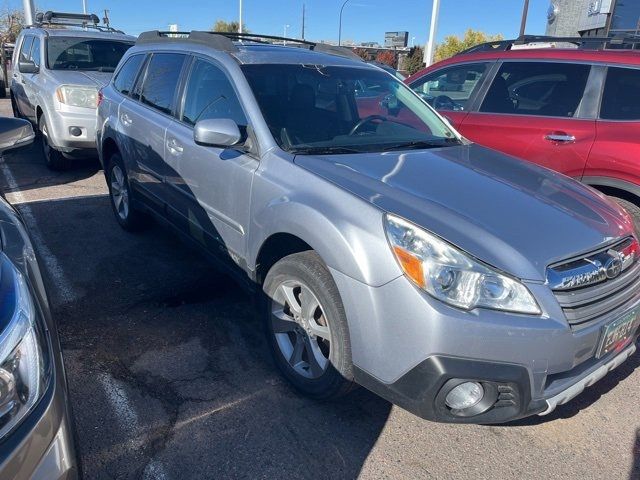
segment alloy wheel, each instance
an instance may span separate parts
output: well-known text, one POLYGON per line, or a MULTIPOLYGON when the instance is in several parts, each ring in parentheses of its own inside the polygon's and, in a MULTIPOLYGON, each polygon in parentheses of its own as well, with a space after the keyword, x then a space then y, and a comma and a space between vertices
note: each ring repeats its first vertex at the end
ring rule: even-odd
POLYGON ((129 195, 124 174, 119 166, 115 165, 112 169, 110 187, 111 185, 111 196, 116 211, 118 215, 122 220, 126 220, 129 214, 129 195))
POLYGON ((291 368, 298 374, 309 379, 316 379, 323 375, 329 365, 329 361, 331 349, 331 332, 322 306, 308 286, 297 280, 287 280, 280 284, 273 295, 271 313, 271 326, 280 352, 291 368))

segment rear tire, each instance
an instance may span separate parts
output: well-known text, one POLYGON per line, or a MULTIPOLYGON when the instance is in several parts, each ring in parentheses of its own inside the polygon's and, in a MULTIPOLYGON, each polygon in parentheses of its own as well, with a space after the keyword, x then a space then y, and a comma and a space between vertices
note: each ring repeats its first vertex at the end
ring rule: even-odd
POLYGON ((107 182, 109 190, 110 202, 117 221, 122 228, 127 231, 133 232, 142 230, 148 226, 149 220, 148 216, 133 207, 132 202, 132 194, 126 170, 120 154, 116 153, 110 157, 107 167, 107 182))
POLYGON ((63 171, 67 170, 71 167, 72 163, 71 159, 67 158, 59 151, 50 145, 49 140, 49 131, 44 114, 42 114, 38 122, 38 126, 40 133, 40 140, 43 154, 45 159, 45 163, 48 168, 54 171, 63 171))
POLYGON ((616 202, 626 210, 631 216, 634 222, 636 238, 640 239, 640 206, 626 199, 621 198, 613 196, 609 197, 616 202))
POLYGON ((336 286, 331 275, 318 255, 313 250, 287 256, 276 263, 267 274, 263 287, 264 299, 262 307, 266 325, 267 338, 276 364, 286 379, 300 392, 315 399, 326 400, 338 398, 349 392, 354 386, 348 326, 343 306, 336 286))

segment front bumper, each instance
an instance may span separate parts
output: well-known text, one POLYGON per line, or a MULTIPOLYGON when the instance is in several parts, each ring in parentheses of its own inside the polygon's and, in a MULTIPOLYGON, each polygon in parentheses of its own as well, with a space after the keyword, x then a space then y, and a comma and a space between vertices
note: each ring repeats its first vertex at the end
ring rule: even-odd
POLYGON ((96 110, 76 107, 69 107, 65 105, 54 111, 46 113, 49 132, 49 141, 52 146, 65 153, 77 153, 78 150, 95 152, 96 148, 96 131, 97 115, 96 110), (75 131, 76 135, 71 133, 75 131))
POLYGON ((417 289, 402 276, 380 287, 370 287, 331 269, 342 298, 349 323, 352 354, 356 381, 374 392, 423 418, 450 423, 501 423, 536 414, 549 413, 557 406, 567 402, 632 355, 636 348, 633 341, 621 355, 614 352, 600 359, 595 358, 604 325, 640 304, 640 292, 623 308, 595 321, 576 327, 569 326, 553 294, 544 284, 528 284, 543 310, 543 317, 522 315, 479 309, 467 312, 447 306, 417 289), (496 406, 479 415, 470 417, 456 417, 445 409, 442 395, 445 383, 456 379, 491 383, 497 392, 496 406))
POLYGON ((79 476, 73 434, 71 415, 63 377, 57 377, 36 407, 23 421, 0 445, 0 478, 20 480, 24 479, 43 480, 76 480, 79 476))

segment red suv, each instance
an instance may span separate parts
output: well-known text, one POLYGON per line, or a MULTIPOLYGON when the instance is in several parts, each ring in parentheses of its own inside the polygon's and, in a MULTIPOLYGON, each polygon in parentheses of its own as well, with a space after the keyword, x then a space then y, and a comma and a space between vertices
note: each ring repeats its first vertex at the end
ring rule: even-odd
POLYGON ((638 232, 640 228, 640 52, 629 50, 597 50, 584 48, 595 44, 589 42, 578 48, 555 48, 515 49, 514 44, 526 42, 515 41, 486 44, 445 60, 411 76, 406 81, 414 90, 443 115, 467 138, 478 143, 556 170, 581 181, 616 199, 635 217, 638 232))

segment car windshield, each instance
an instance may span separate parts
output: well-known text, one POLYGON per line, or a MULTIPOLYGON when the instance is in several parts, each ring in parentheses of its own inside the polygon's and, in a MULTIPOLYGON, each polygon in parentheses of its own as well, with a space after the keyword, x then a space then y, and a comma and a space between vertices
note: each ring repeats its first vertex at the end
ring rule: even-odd
POLYGON ((120 41, 93 39, 61 37, 62 38, 49 37, 47 44, 47 51, 48 67, 52 70, 77 70, 92 71, 113 72, 124 54, 133 44, 120 41))
POLYGON ((276 141, 282 149, 297 154, 354 153, 442 147, 459 144, 460 140, 456 133, 404 84, 389 74, 377 69, 356 66, 352 67, 337 66, 253 64, 242 67, 266 121, 276 141))

